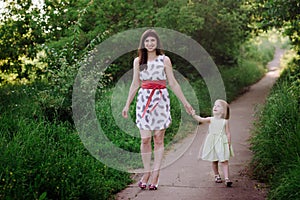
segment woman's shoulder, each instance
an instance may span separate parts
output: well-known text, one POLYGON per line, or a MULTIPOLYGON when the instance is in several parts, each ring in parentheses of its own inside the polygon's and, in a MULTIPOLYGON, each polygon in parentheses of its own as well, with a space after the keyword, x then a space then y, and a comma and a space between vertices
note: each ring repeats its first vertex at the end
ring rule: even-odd
POLYGON ((165 60, 165 59, 170 60, 170 59, 167 55, 163 54, 160 54, 162 55, 158 55, 165 60))
POLYGON ((171 61, 169 57, 163 54, 164 55, 161 55, 163 59, 164 64, 168 66, 171 66, 171 61))
POLYGON ((139 62, 140 58, 138 57, 136 57, 133 62, 134 66, 138 66, 139 64, 139 62))
POLYGON ((133 62, 133 68, 135 69, 139 69, 139 57, 136 57, 133 62))

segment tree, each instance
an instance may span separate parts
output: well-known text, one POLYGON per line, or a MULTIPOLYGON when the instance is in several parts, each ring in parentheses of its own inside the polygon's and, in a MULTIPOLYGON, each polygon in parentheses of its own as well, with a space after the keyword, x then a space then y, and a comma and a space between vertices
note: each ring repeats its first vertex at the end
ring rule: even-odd
POLYGON ((37 45, 44 42, 44 33, 41 27, 43 22, 40 18, 40 10, 32 5, 30 1, 23 0, 21 1, 10 1, 6 2, 6 11, 2 17, 0 24, 0 71, 6 73, 14 73, 18 74, 19 79, 28 77, 30 69, 28 68, 34 67, 31 65, 25 65, 23 61, 24 57, 31 59, 35 58, 36 54, 38 51, 37 45))
POLYGON ((254 15, 253 20, 254 18, 255 28, 258 30, 267 30, 274 27, 277 28, 282 28, 285 35, 289 37, 297 52, 300 54, 300 5, 299 0, 253 0, 252 4, 255 9, 254 15))

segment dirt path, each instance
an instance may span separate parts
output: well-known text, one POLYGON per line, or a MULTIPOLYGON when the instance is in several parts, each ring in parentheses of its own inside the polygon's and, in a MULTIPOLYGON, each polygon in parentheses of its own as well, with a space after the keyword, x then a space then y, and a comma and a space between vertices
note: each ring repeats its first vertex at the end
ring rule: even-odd
MULTIPOLYGON (((117 195, 116 199, 121 200, 213 200, 221 199, 244 200, 263 200, 266 196, 266 192, 260 189, 259 183, 246 177, 248 163, 251 159, 252 154, 250 150, 248 141, 255 117, 254 115, 258 107, 264 103, 270 89, 279 75, 278 69, 281 57, 284 51, 278 48, 275 53, 274 60, 268 64, 269 72, 257 83, 251 86, 248 92, 241 96, 230 104, 231 112, 230 125, 231 123, 232 142, 236 156, 230 160, 230 176, 233 182, 233 187, 228 188, 223 184, 216 184, 213 180, 213 175, 210 162, 196 160, 199 150, 199 145, 204 139, 204 135, 207 130, 207 125, 198 126, 194 133, 182 141, 182 143, 193 143, 182 156, 171 165, 161 170, 159 187, 157 191, 141 190, 137 187, 136 183, 130 185, 124 190, 117 195)), ((180 143, 166 155, 166 159, 172 159, 176 154, 176 148, 180 148, 180 143)), ((220 172, 222 177, 222 171, 220 167, 220 172)))

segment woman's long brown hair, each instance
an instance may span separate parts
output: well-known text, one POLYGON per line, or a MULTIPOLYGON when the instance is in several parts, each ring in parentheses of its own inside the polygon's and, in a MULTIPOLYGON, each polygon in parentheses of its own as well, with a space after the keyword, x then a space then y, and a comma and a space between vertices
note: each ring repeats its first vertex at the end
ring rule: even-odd
POLYGON ((147 63, 148 57, 147 50, 144 45, 144 42, 146 38, 150 36, 156 38, 157 42, 156 55, 161 55, 163 54, 162 45, 158 35, 154 29, 148 29, 142 34, 139 45, 138 52, 139 61, 140 69, 141 71, 147 68, 147 63))

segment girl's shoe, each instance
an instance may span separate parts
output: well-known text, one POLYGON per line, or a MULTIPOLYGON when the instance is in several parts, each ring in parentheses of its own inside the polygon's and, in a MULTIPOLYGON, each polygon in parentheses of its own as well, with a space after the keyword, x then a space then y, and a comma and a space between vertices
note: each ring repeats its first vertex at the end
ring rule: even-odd
POLYGON ((229 178, 225 178, 225 184, 227 187, 231 187, 232 183, 229 178))
POLYGON ((218 183, 222 183, 222 180, 219 174, 217 175, 215 175, 215 182, 218 183))
POLYGON ((157 190, 158 188, 159 179, 156 185, 152 184, 149 185, 149 190, 157 190))

